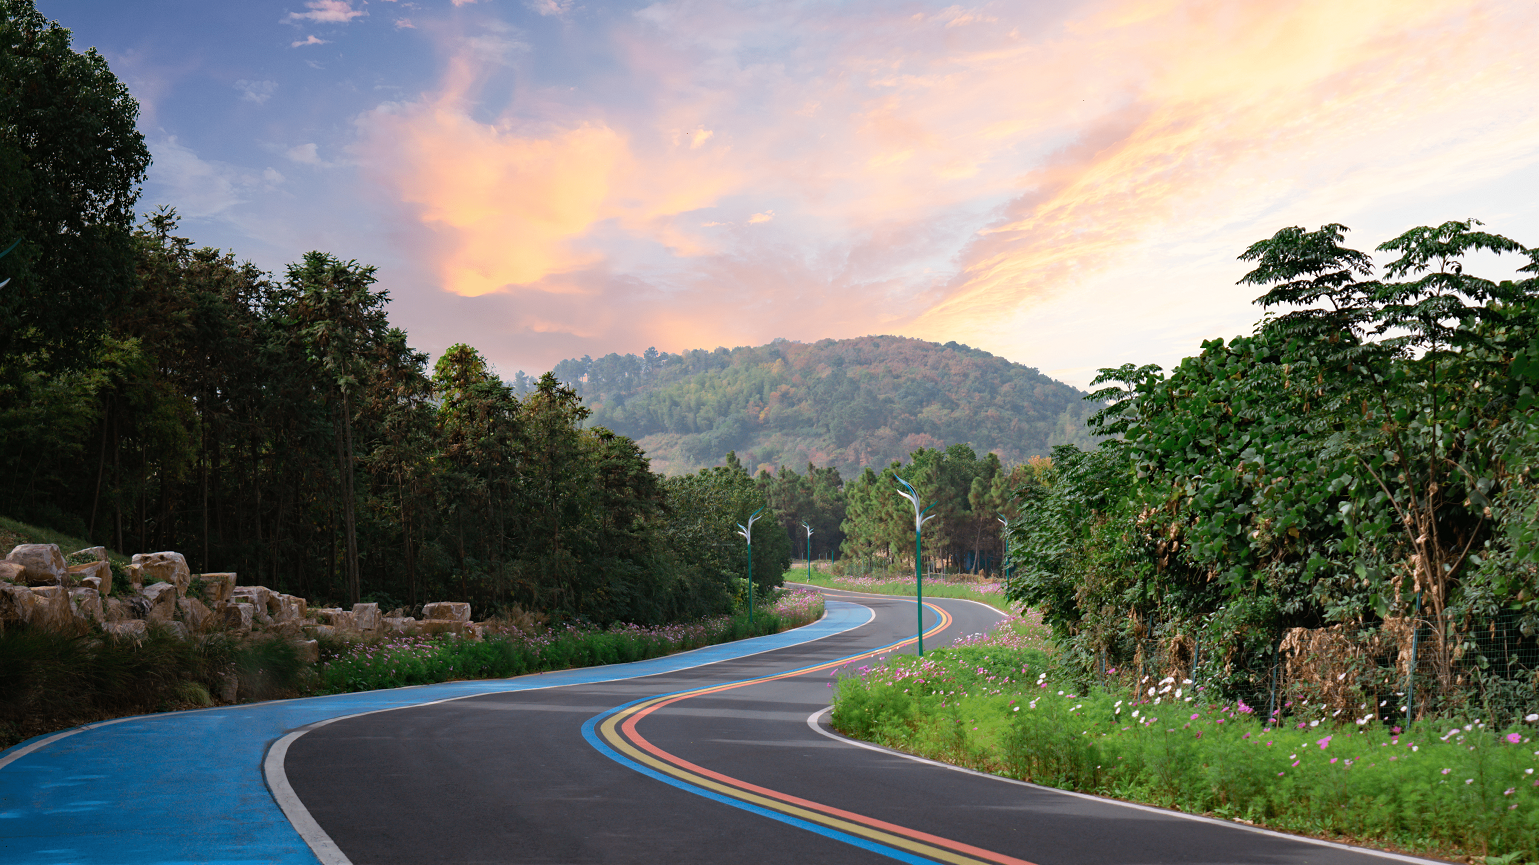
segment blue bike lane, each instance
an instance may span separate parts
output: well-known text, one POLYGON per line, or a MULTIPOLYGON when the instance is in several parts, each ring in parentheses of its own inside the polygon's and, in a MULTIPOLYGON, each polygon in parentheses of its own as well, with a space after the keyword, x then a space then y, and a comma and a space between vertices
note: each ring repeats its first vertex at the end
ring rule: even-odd
POLYGON ((529 675, 511 679, 467 681, 116 719, 30 740, 0 753, 0 861, 10 865, 139 865, 143 863, 314 863, 318 861, 277 805, 264 780, 262 762, 269 745, 294 729, 346 716, 479 695, 629 679, 686 669, 804 643, 856 628, 872 620, 872 611, 860 605, 828 600, 824 619, 799 629, 638 662, 529 675))

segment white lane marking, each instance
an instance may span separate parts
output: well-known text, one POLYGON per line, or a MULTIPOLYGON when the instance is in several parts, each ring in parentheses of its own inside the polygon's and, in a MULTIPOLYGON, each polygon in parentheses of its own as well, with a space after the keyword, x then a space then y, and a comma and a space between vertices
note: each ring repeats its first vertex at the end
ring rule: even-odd
POLYGON ((322 865, 352 865, 351 861, 321 827, 302 803, 292 788, 283 769, 283 763, 289 746, 310 728, 291 732, 280 738, 271 745, 263 761, 264 776, 271 794, 286 817, 322 865))
POLYGON ((36 751, 59 740, 81 732, 127 721, 141 716, 131 716, 123 718, 109 720, 85 725, 55 734, 20 748, 0 758, 0 768, 4 768, 8 764, 26 755, 36 751))
MULTIPOLYGON (((867 611, 868 619, 841 631, 751 653, 659 672, 581 682, 546 685, 507 691, 492 690, 409 705, 391 707, 335 717, 307 725, 289 733, 272 744, 263 762, 263 772, 270 791, 287 818, 323 865, 352 865, 351 861, 320 826, 294 791, 286 776, 284 762, 289 746, 307 732, 340 721, 376 714, 430 706, 500 693, 521 693, 565 687, 646 678, 727 662, 813 642, 853 630, 875 620, 874 611, 862 605, 846 602, 867 611)), ((819 622, 829 615, 826 609, 819 622)), ((714 644, 711 648, 729 644, 714 644)))
POLYGON ((826 707, 807 716, 807 725, 818 734, 845 744, 937 767, 1049 793, 1054 793, 1133 809, 1160 815, 1213 824, 1277 838, 1296 841, 1420 865, 1448 865, 1441 860, 1432 860, 1285 833, 1257 826, 1078 792, 1048 787, 916 756, 892 749, 853 739, 824 728, 819 722, 820 718, 831 711, 832 707, 826 707))

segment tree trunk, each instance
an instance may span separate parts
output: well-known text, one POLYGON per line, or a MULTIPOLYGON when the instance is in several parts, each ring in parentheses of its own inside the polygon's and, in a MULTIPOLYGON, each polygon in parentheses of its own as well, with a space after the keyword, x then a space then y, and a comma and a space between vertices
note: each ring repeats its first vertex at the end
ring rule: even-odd
POLYGON ((340 402, 341 420, 341 436, 339 440, 339 467, 341 471, 342 485, 345 552, 345 576, 350 603, 359 603, 360 598, 355 517, 354 469, 354 457, 350 418, 350 405, 348 397, 344 391, 340 402))

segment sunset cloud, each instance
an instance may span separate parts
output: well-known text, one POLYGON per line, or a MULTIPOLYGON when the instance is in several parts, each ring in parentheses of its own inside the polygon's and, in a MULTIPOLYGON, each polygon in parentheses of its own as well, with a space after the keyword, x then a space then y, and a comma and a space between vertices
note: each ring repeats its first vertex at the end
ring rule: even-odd
MULTIPOLYGON (((1235 255, 1285 225, 1346 221, 1364 248, 1414 224, 1474 216, 1515 226, 1496 229, 1539 240, 1539 204, 1519 193, 1539 182, 1539 98, 1529 58, 1539 27, 1532 3, 1515 0, 1090 0, 1060 3, 767 4, 742 0, 660 0, 638 9, 558 0, 410 8, 413 26, 356 31, 349 43, 378 39, 379 65, 313 73, 360 100, 340 135, 307 118, 265 148, 355 188, 372 203, 355 245, 400 268, 397 303, 413 308, 413 331, 486 333, 488 354, 506 365, 540 369, 565 356, 883 333, 968 342, 1085 384, 1096 365, 1177 357, 1202 338, 1244 332, 1256 318, 1235 255)), ((267 73, 245 72, 237 104, 305 103, 320 90, 267 73)), ((183 184, 233 213, 255 185, 223 187, 181 154, 183 184)), ((288 23, 357 21, 363 3, 310 3, 288 23)), ((346 206, 316 200, 304 218, 339 234, 351 224, 346 206)), ((317 196, 295 179, 280 186, 298 201, 317 196)))

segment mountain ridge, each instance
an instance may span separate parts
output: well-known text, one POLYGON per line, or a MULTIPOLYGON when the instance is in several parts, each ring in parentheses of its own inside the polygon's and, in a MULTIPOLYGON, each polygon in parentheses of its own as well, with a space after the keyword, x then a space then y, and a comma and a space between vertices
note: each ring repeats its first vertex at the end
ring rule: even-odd
MULTIPOLYGON (((654 471, 672 475, 721 464, 727 451, 735 451, 750 470, 813 464, 836 466, 847 479, 867 465, 881 468, 918 448, 966 443, 980 453, 995 452, 1005 463, 1018 463, 1062 443, 1090 444, 1084 420, 1101 406, 1084 399, 1085 393, 1023 365, 956 342, 941 344, 902 336, 882 335, 807 343, 778 339, 766 345, 670 353, 616 354, 563 360, 552 369, 555 376, 578 392, 592 413, 587 422, 635 439, 652 459, 654 471)), ((511 385, 519 392, 532 388, 533 381, 520 371, 511 385)))

